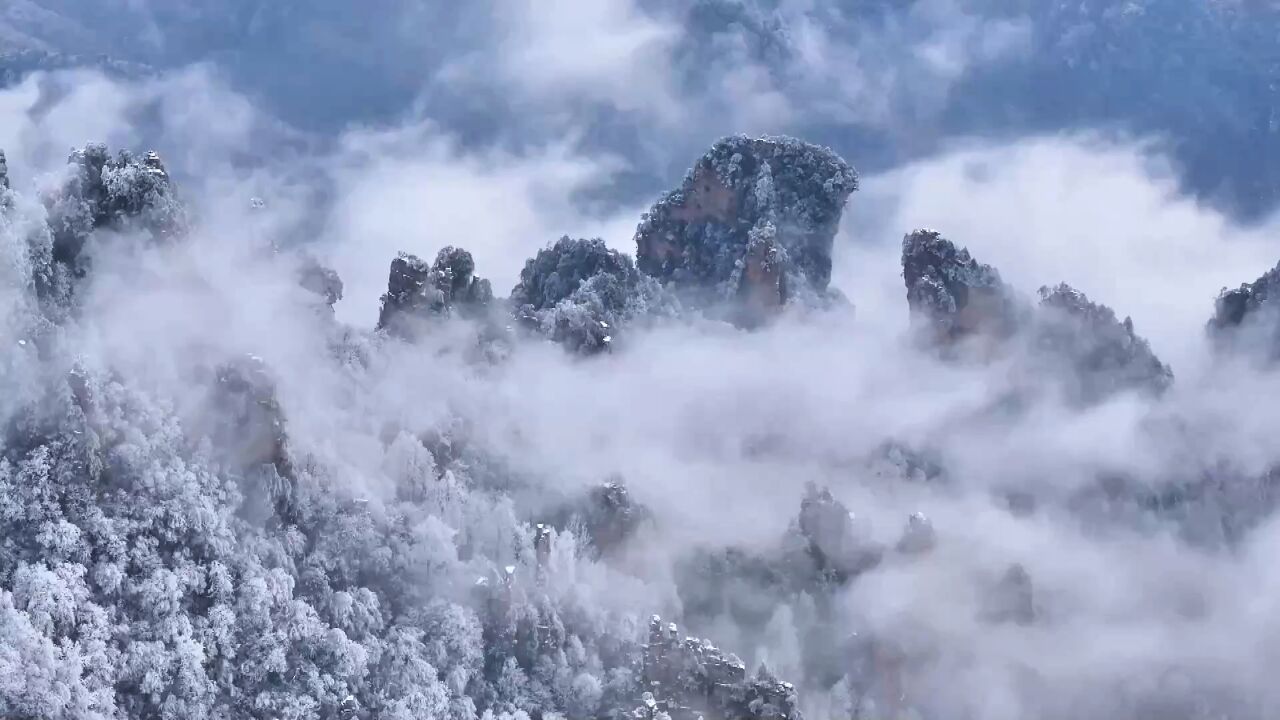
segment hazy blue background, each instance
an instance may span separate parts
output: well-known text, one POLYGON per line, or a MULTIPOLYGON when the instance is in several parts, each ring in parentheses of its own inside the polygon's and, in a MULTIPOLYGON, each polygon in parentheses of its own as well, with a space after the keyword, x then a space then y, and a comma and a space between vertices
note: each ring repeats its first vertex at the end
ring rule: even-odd
POLYGON ((413 0, 8 0, 0 8, 0 81, 13 84, 31 69, 91 65, 132 77, 200 62, 260 108, 313 141, 331 138, 345 128, 431 119, 468 147, 520 148, 570 137, 578 150, 615 153, 625 159, 606 185, 586 195, 611 201, 638 199, 659 191, 714 137, 731 132, 789 132, 830 144, 866 171, 879 171, 932 153, 950 139, 977 136, 998 138, 1085 128, 1141 137, 1170 154, 1185 188, 1242 220, 1258 220, 1280 199, 1280 4, 1270 0, 978 0, 972 3, 949 0, 604 0, 584 6, 563 0, 482 0, 464 3, 413 0))

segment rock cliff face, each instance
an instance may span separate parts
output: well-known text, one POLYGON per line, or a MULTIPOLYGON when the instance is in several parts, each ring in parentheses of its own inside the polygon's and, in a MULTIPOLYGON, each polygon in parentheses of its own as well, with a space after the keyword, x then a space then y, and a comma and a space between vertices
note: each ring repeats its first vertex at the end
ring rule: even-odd
POLYGON ((642 220, 635 236, 638 268, 674 290, 680 298, 696 307, 721 309, 740 325, 759 325, 786 303, 820 304, 828 299, 833 241, 847 198, 859 187, 856 171, 828 149, 789 139, 732 137, 720 141, 692 167, 681 186, 658 201, 642 220))
MULTIPOLYGON (((903 241, 903 264, 908 302, 921 341, 946 357, 986 358, 998 353, 1011 360, 1019 379, 1013 393, 1020 398, 1053 388, 1067 404, 1091 406, 1125 393, 1158 400, 1174 383, 1173 371, 1137 332, 1133 322, 1065 283, 1039 289, 1039 304, 1024 303, 993 267, 981 263, 935 231, 915 231, 903 241), (982 353, 964 353, 977 347, 982 353)), ((1213 458, 1204 458, 1169 476, 1146 481, 1103 473, 1068 498, 1065 504, 1089 525, 1137 525, 1154 520, 1171 525, 1182 539, 1204 548, 1236 544, 1280 503, 1280 472, 1274 468, 1247 473, 1213 458)), ((1216 350, 1225 357, 1241 357, 1265 366, 1274 363, 1280 344, 1280 303, 1276 302, 1280 273, 1280 267, 1235 290, 1222 291, 1206 329, 1216 350)), ((1014 490, 1005 498, 1013 513, 1026 514, 1038 511, 1031 495, 1014 490)), ((1012 617, 1023 623, 1032 614, 1026 601, 1019 599, 1014 608, 991 613, 993 617, 1012 617)), ((1002 582, 1013 597, 1024 579, 1017 567, 1002 582)), ((1192 444, 1185 427, 1170 429, 1172 445, 1192 444)), ((931 477, 945 477, 944 467, 935 466, 931 477)), ((899 452, 892 444, 885 460, 899 452)))
POLYGON ((902 261, 908 304, 917 338, 943 355, 987 357, 1022 349, 1021 365, 1034 387, 1055 386, 1073 403, 1091 404, 1128 390, 1156 397, 1166 391, 1173 381, 1172 370, 1155 355, 1147 341, 1136 334, 1131 318, 1119 320, 1112 308, 1092 302, 1086 295, 1066 284, 1041 288, 1039 305, 1031 306, 1003 281, 997 269, 975 260, 966 248, 960 248, 933 230, 918 230, 904 237, 902 261))
POLYGON ((344 288, 343 282, 337 272, 313 259, 307 258, 299 269, 298 283, 305 289, 316 295, 331 312, 335 304, 342 299, 344 288))
MULTIPOLYGON (((106 240, 105 233, 141 233, 155 242, 168 242, 183 237, 188 228, 188 215, 173 186, 161 158, 153 151, 139 157, 125 150, 112 157, 105 146, 92 144, 71 153, 65 178, 58 186, 46 191, 41 199, 47 211, 47 224, 29 237, 32 278, 37 295, 47 316, 54 320, 64 319, 73 311, 76 284, 89 273, 95 242, 106 240)), ((0 153, 0 199, 9 186, 7 166, 0 153)))
POLYGON ((1054 287, 1040 289, 1041 301, 1037 313, 1034 340, 1038 351, 1054 362, 1055 368, 1071 377, 1070 395, 1086 403, 1099 400, 1123 391, 1134 391, 1155 397, 1165 392, 1173 382, 1173 371, 1155 355, 1147 341, 1136 334, 1131 319, 1118 320, 1114 311, 1104 305, 1093 303, 1082 293, 1064 283, 1054 287))
POLYGON ((833 497, 829 490, 811 484, 802 502, 797 526, 816 576, 831 576, 837 583, 843 583, 878 564, 883 554, 882 548, 862 537, 855 527, 855 519, 847 507, 833 497))
POLYGON ((607 556, 630 540, 643 525, 654 522, 654 517, 648 508, 636 502, 621 479, 614 478, 592 489, 584 496, 567 503, 551 515, 552 524, 560 528, 569 528, 583 535, 581 539, 586 541, 593 556, 598 558, 607 556))
POLYGON ((526 262, 518 283, 511 292, 510 307, 517 321, 526 328, 541 333, 576 353, 591 354, 609 350, 619 332, 627 325, 644 319, 676 314, 678 305, 652 278, 639 271, 629 256, 610 249, 599 239, 573 239, 563 237, 526 262))
POLYGON ((478 313, 493 301, 492 289, 488 281, 475 276, 475 263, 469 252, 453 247, 444 247, 437 255, 434 263, 430 265, 415 255, 402 253, 391 263, 387 291, 382 297, 377 328, 402 337, 412 337, 423 330, 431 321, 454 313, 469 314, 478 313))
MULTIPOLYGON (((867 536, 866 525, 826 488, 811 484, 802 499, 796 519, 775 545, 752 551, 734 548, 705 553, 677 574, 684 612, 690 623, 715 625, 717 619, 729 618, 750 637, 769 632, 779 607, 806 607, 803 617, 790 616, 804 639, 800 655, 806 681, 827 688, 842 682, 861 704, 869 706, 875 697, 886 709, 900 708, 904 697, 899 683, 909 664, 921 659, 897 646, 893 638, 881 637, 843 616, 838 608, 842 593, 882 566, 899 567, 927 559, 939 541, 931 519, 919 512, 910 514, 895 544, 886 546, 867 536)), ((689 708, 687 699, 675 704, 689 708)))
POLYGON ((296 480, 288 449, 287 422, 276 395, 276 381, 267 365, 257 356, 244 356, 225 362, 215 369, 208 411, 203 420, 208 426, 193 428, 210 438, 213 457, 236 483, 245 498, 242 514, 256 523, 271 523, 285 521, 293 516, 292 502, 296 480))
POLYGON ((949 348, 967 341, 998 343, 1012 336, 1023 325, 1025 310, 1011 289, 1002 280, 997 270, 974 259, 965 248, 958 248, 935 230, 916 230, 903 239, 902 263, 909 307, 914 323, 925 341, 941 348, 949 348))
POLYGON ((734 655, 725 653, 706 640, 690 637, 681 638, 676 623, 665 623, 656 615, 651 618, 643 656, 642 684, 643 692, 641 705, 630 715, 638 720, 656 720, 663 717, 672 720, 761 720, 768 718, 779 720, 801 720, 795 689, 791 683, 780 681, 763 670, 754 677, 748 676, 744 663, 734 655))
POLYGON ((1280 359, 1280 264, 1251 283, 1245 283, 1235 289, 1224 289, 1215 302, 1214 314, 1207 325, 1207 330, 1216 348, 1224 354, 1234 353, 1267 363, 1280 359))
POLYGON ((180 236, 187 228, 186 210, 178 200, 164 164, 156 153, 148 152, 140 158, 123 151, 112 158, 104 145, 89 145, 69 156, 70 172, 65 182, 45 198, 54 239, 54 260, 75 266, 91 233, 97 229, 140 230, 159 240, 180 236))
MULTIPOLYGON (((643 219, 636 234, 637 260, 607 247, 601 239, 560 238, 527 261, 506 305, 516 325, 544 336, 578 354, 589 355, 610 350, 631 324, 680 315, 686 309, 704 311, 748 328, 763 324, 789 303, 820 308, 839 296, 829 288, 834 239, 846 201, 859 184, 855 170, 830 150, 787 138, 732 137, 719 141, 690 170, 681 187, 660 199, 643 219)), ((474 266, 468 253, 447 247, 432 266, 405 252, 393 261, 378 327, 401 336, 425 318, 447 314, 453 307, 486 306, 492 296, 486 282, 473 280, 474 266)))

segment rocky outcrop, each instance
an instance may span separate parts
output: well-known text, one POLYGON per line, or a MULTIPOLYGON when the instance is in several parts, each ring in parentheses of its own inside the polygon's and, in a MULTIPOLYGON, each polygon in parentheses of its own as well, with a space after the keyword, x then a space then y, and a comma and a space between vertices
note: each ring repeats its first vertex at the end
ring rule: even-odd
POLYGON ((677 586, 686 618, 691 624, 711 623, 720 618, 729 618, 740 627, 762 632, 779 607, 805 594, 822 605, 838 590, 881 564, 889 549, 871 538, 847 507, 824 488, 810 483, 802 500, 798 515, 775 545, 762 551, 751 551, 736 547, 696 552, 677 566, 677 586))
POLYGON ((377 328, 404 335, 406 327, 413 319, 442 314, 445 310, 444 297, 431 273, 431 266, 413 254, 401 253, 391 262, 387 290, 381 299, 381 307, 377 328))
MULTIPOLYGON (((1119 473, 1107 473, 1067 498, 1067 507, 1091 529, 1104 531, 1110 528, 1136 528, 1144 532, 1165 531, 1194 547, 1212 549, 1236 547, 1280 507, 1280 468, 1273 467, 1263 470, 1244 470, 1225 460, 1193 466, 1176 475, 1154 478, 1145 478, 1119 473)), ((1173 436, 1169 440, 1190 446, 1195 442, 1192 438, 1173 436)))
POLYGON ((476 277, 474 260, 471 254, 464 249, 448 246, 439 251, 432 267, 439 288, 443 294, 446 307, 457 310, 466 315, 490 304, 493 298, 492 288, 488 280, 476 277))
POLYGON ((337 272, 312 258, 306 258, 299 269, 298 274, 298 281, 301 286, 321 299, 326 307, 331 311, 336 303, 343 298, 344 285, 337 272))
POLYGON ((442 249, 431 266, 415 255, 402 253, 391 263, 387 291, 381 298, 381 307, 377 328, 396 336, 413 338, 433 320, 456 313, 466 316, 479 314, 492 303, 493 296, 490 283, 486 280, 476 277, 474 260, 468 251, 450 246, 442 249))
MULTIPOLYGON (((57 322, 66 314, 72 279, 64 266, 55 266, 53 259, 53 240, 47 224, 27 215, 26 209, 20 207, 18 193, 12 190, 5 153, 0 149, 0 234, 12 237, 19 244, 9 250, 16 251, 24 261, 8 264, 0 274, 0 284, 7 290, 22 288, 33 290, 43 313, 35 313, 42 317, 38 322, 34 316, 29 319, 40 325, 57 322)), ((38 332, 35 327, 29 327, 28 332, 38 332)))
POLYGON ((286 420, 276 395, 276 381, 266 363, 258 356, 244 355, 216 366, 207 410, 192 422, 192 430, 208 438, 214 459, 237 481, 245 498, 241 511, 254 522, 265 522, 270 518, 291 518, 295 476, 287 448, 286 420))
POLYGON ((216 369, 212 408, 220 417, 220 421, 212 434, 215 446, 236 466, 249 467, 268 463, 282 466, 286 462, 284 448, 285 438, 283 414, 275 395, 275 381, 262 359, 255 356, 244 356, 223 364, 216 369))
POLYGON ((788 566, 780 549, 758 554, 734 547, 696 552, 676 566, 676 582, 686 621, 698 626, 713 622, 718 618, 727 618, 740 627, 762 630, 779 606, 793 597, 799 585, 805 581, 817 587, 820 581, 814 574, 806 556, 799 555, 800 564, 788 566))
MULTIPOLYGON (((47 224, 29 235, 32 281, 44 315, 53 323, 60 323, 75 312, 75 288, 90 269, 90 254, 85 251, 103 229, 120 233, 140 233, 157 242, 165 242, 182 236, 188 228, 187 212, 177 196, 167 171, 158 155, 152 151, 140 158, 124 150, 112 158, 103 145, 89 145, 70 154, 67 174, 59 185, 43 192, 41 199, 47 211, 47 224)), ((4 193, 9 184, 7 166, 0 154, 0 208, 13 203, 4 193)))
POLYGON ((1280 358, 1280 264, 1251 283, 1246 283, 1235 289, 1224 289, 1216 300, 1214 314, 1207 326, 1208 334, 1218 352, 1237 354, 1270 363, 1280 358))
POLYGON ((620 478, 614 478, 593 488, 584 496, 568 504, 553 514, 552 524, 560 528, 571 528, 582 534, 594 556, 598 557, 607 555, 620 547, 638 531, 642 525, 653 519, 649 509, 634 499, 620 478))
POLYGON ((902 254, 903 273, 913 324, 927 343, 948 350, 966 341, 975 340, 984 343, 998 343, 1011 337, 1023 324, 1025 309, 995 268, 976 261, 965 248, 958 248, 934 230, 916 230, 903 239, 902 254))
POLYGON ((63 184, 44 197, 54 240, 54 260, 78 268, 83 248, 94 230, 105 228, 121 231, 142 231, 157 240, 174 238, 187 229, 186 210, 176 196, 170 177, 159 156, 151 151, 140 158, 125 150, 111 157, 105 145, 91 145, 72 153, 69 159, 70 171, 63 184))
MULTIPOLYGON (((621 671, 609 690, 613 697, 593 716, 602 718, 652 720, 802 720, 795 686, 777 679, 763 666, 753 675, 748 674, 745 663, 702 638, 682 636, 678 626, 653 615, 645 639, 618 637, 609 654, 609 663, 621 671)), ((515 565, 494 569, 477 579, 471 590, 474 601, 484 609, 486 646, 496 662, 490 672, 500 672, 500 667, 532 667, 541 653, 562 648, 567 638, 564 620, 545 613, 549 608, 534 588, 542 587, 555 536, 549 525, 539 524, 533 528, 533 547, 537 556, 537 573, 532 580, 522 577, 515 565), (533 603, 521 607, 533 593, 533 603)))
POLYGON ((662 197, 644 217, 636 232, 637 266, 677 292, 681 300, 703 309, 724 309, 730 319, 745 327, 761 323, 787 302, 819 304, 829 299, 833 242, 847 198, 859 187, 856 170, 828 149, 787 138, 737 136, 720 140, 697 162, 678 189, 662 197))
POLYGON ((1093 303, 1084 294, 1065 284, 1040 290, 1041 300, 1036 319, 1035 344, 1040 356, 1055 365, 1071 383, 1068 395, 1085 403, 1097 401, 1122 391, 1135 391, 1151 396, 1158 396, 1167 390, 1173 381, 1173 372, 1152 351, 1148 342, 1135 333, 1132 320, 1127 317, 1121 322, 1108 306, 1093 303))
MULTIPOLYGON (((811 613, 797 626, 803 639, 802 660, 806 682, 827 688, 844 678, 861 698, 879 697, 891 706, 902 698, 897 678, 910 658, 886 636, 867 643, 868 637, 849 633, 849 628, 833 609, 832 601, 840 590, 883 563, 911 562, 931 552, 939 539, 931 521, 922 512, 910 515, 899 540, 892 549, 884 548, 859 532, 851 512, 826 489, 811 485, 802 501, 799 517, 775 550, 756 555, 736 549, 706 554, 678 573, 679 590, 686 617, 692 625, 714 625, 728 619, 749 634, 764 632, 780 608, 810 605, 811 613)), ((667 676, 652 677, 649 668, 656 666, 668 672, 673 662, 665 659, 678 651, 680 658, 698 657, 703 644, 695 639, 677 643, 677 629, 653 621, 646 658, 646 689, 654 693, 649 712, 706 712, 707 681, 667 676), (668 689, 673 685, 698 688, 694 696, 701 704, 679 694, 665 704, 658 702, 673 695, 668 689), (669 655, 652 659, 655 646, 669 655)), ((730 658, 728 663, 680 660, 693 668, 712 667, 729 675, 718 692, 726 694, 746 677, 744 666, 730 658)), ((778 698, 790 686, 770 680, 769 686, 778 698)), ((745 713, 726 717, 756 717, 760 715, 745 713)))
MULTIPOLYGON (((759 324, 788 302, 820 305, 837 296, 829 290, 833 241, 845 203, 858 184, 855 170, 829 150, 788 138, 732 137, 718 142, 693 168, 681 188, 665 196, 645 216, 636 234, 638 261, 607 247, 602 240, 563 237, 527 261, 508 303, 518 325, 549 338, 575 352, 588 355, 611 349, 625 326, 640 319, 676 315, 683 299, 748 327, 759 324)), ((431 267, 415 256, 403 254, 393 262, 378 327, 405 336, 413 320, 443 315, 456 306, 486 304, 492 293, 473 284, 474 266, 468 253, 446 249, 431 267)))
POLYGON ((879 445, 865 460, 865 465, 869 475, 894 481, 903 481, 923 483, 940 482, 944 479, 943 467, 936 452, 928 449, 917 449, 899 441, 891 440, 879 445))
POLYGON ((638 270, 629 256, 608 248, 601 239, 574 239, 563 237, 527 261, 510 296, 512 311, 523 327, 546 336, 575 352, 590 354, 608 350, 614 342, 617 332, 625 325, 642 318, 675 314, 676 303, 655 281, 638 270))
POLYGON ((977 262, 965 248, 960 248, 933 230, 918 230, 904 237, 902 259, 908 302, 917 339, 947 357, 968 356, 987 357, 1010 349, 1015 338, 1025 341, 1026 351, 1019 367, 1035 386, 1057 385, 1070 403, 1089 404, 1099 402, 1120 392, 1135 391, 1153 397, 1162 394, 1172 384, 1173 372, 1155 355, 1147 341, 1136 334, 1131 318, 1119 319, 1111 308, 1091 301, 1086 295, 1066 284, 1041 288, 1039 306, 1028 306, 992 266, 977 262))
POLYGON ((811 483, 802 502, 797 524, 798 530, 805 540, 807 552, 817 572, 821 575, 832 575, 838 583, 845 583, 851 578, 876 566, 881 560, 884 550, 858 533, 853 515, 844 504, 835 499, 828 489, 819 487, 811 483))
POLYGON ((776 720, 801 720, 795 689, 791 683, 779 681, 763 669, 753 677, 749 677, 744 663, 734 655, 725 653, 706 640, 690 637, 681 638, 676 623, 664 623, 657 614, 650 620, 648 640, 644 648, 641 705, 631 715, 638 720, 654 720, 665 717, 675 720, 754 720, 768 718, 776 720))

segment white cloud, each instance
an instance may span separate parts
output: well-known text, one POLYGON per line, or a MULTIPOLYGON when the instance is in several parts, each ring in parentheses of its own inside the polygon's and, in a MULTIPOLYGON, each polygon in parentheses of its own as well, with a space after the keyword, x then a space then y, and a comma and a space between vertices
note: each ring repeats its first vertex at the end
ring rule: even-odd
POLYGON ((648 13, 632 0, 602 0, 586 3, 575 0, 518 0, 494 5, 490 36, 459 59, 445 66, 441 77, 461 88, 471 84, 491 87, 494 80, 515 106, 529 107, 551 116, 573 111, 583 103, 598 103, 657 122, 670 123, 683 116, 684 110, 675 94, 671 51, 681 29, 667 20, 648 13))

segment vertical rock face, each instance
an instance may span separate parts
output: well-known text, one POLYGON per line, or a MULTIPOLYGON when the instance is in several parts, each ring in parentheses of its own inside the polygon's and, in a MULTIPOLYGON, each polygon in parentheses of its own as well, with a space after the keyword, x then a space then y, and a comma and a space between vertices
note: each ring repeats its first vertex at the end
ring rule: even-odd
POLYGON ((296 475, 289 459, 286 418, 277 397, 275 377, 260 357, 242 356, 221 364, 215 369, 214 383, 207 410, 193 426, 209 438, 214 456, 230 475, 236 479, 245 498, 241 514, 258 522, 267 522, 273 512, 283 518, 289 514, 296 475))
POLYGON ((1153 396, 1163 393, 1172 384, 1173 372, 1153 353, 1148 342, 1136 334, 1130 317, 1120 321, 1110 308, 1090 301, 1084 294, 1065 284, 1052 288, 1042 288, 1035 340, 1039 351, 1061 364, 1074 381, 1073 396, 1084 402, 1098 401, 1116 392, 1132 390, 1153 396))
POLYGON ((475 263, 471 254, 464 249, 447 246, 438 253, 432 268, 437 278, 438 286, 444 294, 446 305, 465 313, 488 305, 493 299, 492 289, 489 281, 475 276, 475 263))
POLYGON ((1092 302, 1086 295, 1066 284, 1041 288, 1039 306, 1026 305, 993 267, 977 262, 968 252, 931 230, 918 230, 904 237, 902 255, 903 271, 913 323, 924 341, 948 354, 960 343, 972 342, 984 349, 1000 346, 1019 334, 1028 342, 1028 354, 1024 359, 1037 383, 1048 382, 1061 386, 1068 401, 1087 404, 1101 401, 1118 392, 1135 391, 1151 396, 1162 394, 1172 384, 1172 371, 1155 355, 1147 341, 1136 334, 1131 318, 1119 320, 1112 308, 1092 302))
MULTIPOLYGON (((518 283, 511 292, 511 303, 517 307, 529 307, 535 310, 549 309, 577 292, 583 283, 597 276, 604 275, 614 279, 622 286, 636 282, 636 270, 629 256, 610 249, 599 239, 572 239, 566 236, 540 251, 525 264, 518 283)), ((610 297, 611 305, 622 305, 623 297, 610 297)))
POLYGON ((636 719, 654 719, 665 716, 673 720, 754 720, 768 718, 779 720, 801 720, 794 687, 789 683, 779 681, 763 671, 753 678, 748 678, 744 663, 734 655, 724 653, 708 641, 690 637, 681 640, 676 623, 664 623, 656 614, 650 621, 648 641, 644 649, 642 678, 644 691, 641 706, 631 714, 636 719))
POLYGON ((632 535, 649 516, 649 510, 633 500, 625 485, 618 480, 612 480, 592 490, 589 499, 589 504, 585 520, 586 527, 593 544, 601 553, 619 545, 632 535))
POLYGON ((810 484, 802 501, 798 522, 799 529, 808 546, 808 551, 819 572, 833 574, 838 582, 844 582, 879 563, 881 559, 882 549, 865 541, 855 530, 853 514, 826 489, 810 484))
POLYGON ((1022 311, 1011 290, 1002 280, 998 271, 991 266, 979 263, 963 248, 958 248, 934 230, 916 230, 903 239, 902 262, 910 312, 927 340, 943 348, 976 337, 997 341, 1010 337, 1020 327, 1022 311))
POLYGON ((61 187, 45 197, 54 238, 54 259, 69 265, 75 264, 91 232, 100 228, 128 231, 141 230, 158 239, 165 239, 183 233, 187 224, 186 211, 176 197, 168 174, 158 154, 149 151, 140 159, 125 150, 111 158, 105 145, 90 145, 72 153, 69 159, 70 173, 61 187))
POLYGON ((728 302, 731 318, 743 326, 758 323, 783 304, 793 301, 815 303, 827 298, 833 241, 847 198, 859 187, 856 170, 828 149, 786 138, 751 139, 741 136, 720 140, 689 172, 680 188, 660 199, 642 220, 636 234, 638 268, 676 290, 680 297, 704 308, 728 302))
POLYGON ((563 237, 527 261, 510 296, 512 311, 523 326, 540 332, 576 352, 591 354, 609 349, 619 328, 629 322, 644 316, 674 313, 674 303, 653 279, 639 272, 629 256, 610 249, 599 239, 574 239, 563 237))
POLYGON ((897 440, 889 440, 877 447, 865 461, 871 475, 890 478, 896 481, 921 482, 944 482, 943 466, 933 450, 914 448, 897 440))
POLYGON ((224 421, 211 432, 215 444, 235 466, 248 467, 269 463, 277 465, 283 471, 286 462, 284 424, 283 414, 275 394, 275 382, 263 361, 256 356, 244 356, 220 365, 216 371, 216 384, 213 399, 213 409, 224 421))
MULTIPOLYGON (((42 229, 40 238, 33 238, 32 267, 34 285, 46 315, 55 322, 73 311, 76 282, 89 272, 90 257, 84 250, 100 230, 145 234, 155 241, 161 242, 182 236, 187 230, 187 212, 175 193, 168 174, 158 155, 151 152, 140 158, 123 151, 112 158, 103 145, 89 145, 72 153, 65 178, 59 186, 45 192, 41 198, 47 210, 47 229, 42 229)), ((8 187, 7 168, 0 153, 0 188, 8 187)))
POLYGON ((403 337, 413 337, 423 324, 432 319, 445 316, 455 311, 465 315, 486 308, 494 298, 489 281, 474 276, 475 264, 470 252, 449 246, 440 250, 432 266, 413 254, 401 253, 391 264, 387 291, 382 297, 378 328, 403 337))
POLYGON ((1280 264, 1264 274, 1252 283, 1246 283, 1235 289, 1224 289, 1215 302, 1215 313, 1206 327, 1216 349, 1222 352, 1238 353, 1271 363, 1280 357, 1280 264))
POLYGON ((591 489, 585 496, 577 498, 552 514, 552 523, 560 528, 570 527, 584 534, 594 557, 604 556, 621 546, 637 532, 644 523, 652 520, 651 512, 647 507, 635 501, 620 478, 616 477, 591 489))
POLYGON ((338 273, 313 259, 307 258, 299 271, 298 281, 303 288, 322 298, 325 305, 331 309, 343 297, 344 285, 338 273))
POLYGON ((443 313, 445 309, 444 296, 433 280, 430 266, 416 255, 401 253, 391 262, 387 292, 382 296, 380 313, 377 328, 402 335, 411 318, 443 313))

